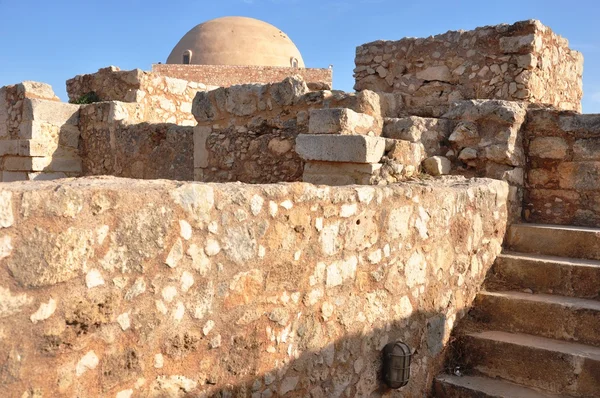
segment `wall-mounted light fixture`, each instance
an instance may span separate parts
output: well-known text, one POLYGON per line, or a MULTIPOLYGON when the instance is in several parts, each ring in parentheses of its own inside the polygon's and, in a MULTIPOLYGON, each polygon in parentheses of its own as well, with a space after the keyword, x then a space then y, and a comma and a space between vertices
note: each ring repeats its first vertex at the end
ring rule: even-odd
POLYGON ((408 383, 410 375, 411 351, 409 346, 403 342, 398 341, 387 344, 383 349, 383 374, 385 383, 392 389, 397 389, 403 387, 408 383))

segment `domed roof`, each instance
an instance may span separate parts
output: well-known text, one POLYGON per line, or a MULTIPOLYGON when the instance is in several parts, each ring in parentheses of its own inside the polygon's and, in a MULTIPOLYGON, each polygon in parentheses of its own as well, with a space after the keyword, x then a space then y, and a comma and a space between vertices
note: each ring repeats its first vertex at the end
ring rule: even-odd
POLYGON ((222 17, 205 22, 191 29, 179 42, 172 51, 167 60, 167 64, 181 64, 185 63, 205 65, 252 65, 290 67, 296 62, 298 67, 305 67, 300 52, 287 35, 277 28, 265 22, 251 18, 243 17, 222 17), (185 56, 189 54, 189 60, 185 56))

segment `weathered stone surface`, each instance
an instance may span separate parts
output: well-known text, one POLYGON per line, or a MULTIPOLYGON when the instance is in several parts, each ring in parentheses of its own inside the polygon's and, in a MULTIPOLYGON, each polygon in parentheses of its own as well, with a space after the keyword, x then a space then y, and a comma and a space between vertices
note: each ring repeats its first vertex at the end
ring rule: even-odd
POLYGON ((358 135, 314 135, 300 134, 296 140, 296 151, 304 160, 311 160, 335 162, 368 163, 378 163, 385 151, 385 139, 377 137, 373 137, 358 135))
POLYGON ((394 41, 377 41, 361 45, 356 50, 354 77, 356 90, 370 90, 392 94, 402 102, 393 101, 394 110, 386 109, 386 114, 396 118, 398 114, 439 117, 456 101, 468 99, 497 99, 548 104, 560 109, 581 111, 583 58, 580 53, 568 48, 568 42, 537 21, 530 20, 508 25, 487 26, 468 31, 452 31, 426 38, 406 38, 394 41))
POLYGON ((306 161, 303 174, 303 181, 317 185, 331 185, 333 186, 358 184, 363 185, 368 185, 374 174, 381 168, 382 164, 373 164, 325 162, 319 161, 306 161))
POLYGON ((329 109, 323 109, 311 110, 309 114, 309 134, 333 134, 348 135, 357 134, 375 136, 381 135, 381 128, 377 124, 376 120, 370 115, 354 112, 353 110, 345 108, 331 108, 329 109))
POLYGON ((383 137, 409 141, 415 143, 422 143, 426 152, 430 156, 443 154, 444 150, 442 143, 449 134, 450 123, 446 119, 432 118, 425 118, 413 116, 402 118, 388 118, 384 119, 383 137))
POLYGON ((564 139, 560 137, 540 137, 532 140, 529 144, 529 155, 532 156, 549 159, 561 159, 565 158, 567 154, 568 146, 564 139))
POLYGON ((450 160, 444 157, 440 156, 435 156, 427 158, 423 162, 423 167, 425 171, 429 174, 434 176, 445 175, 449 174, 451 169, 451 164, 450 160))
POLYGON ((427 392, 443 358, 439 350, 449 341, 436 317, 459 319, 473 299, 500 248, 506 224, 507 185, 499 181, 443 177, 430 182, 403 183, 382 187, 318 187, 303 183, 270 185, 208 184, 116 179, 107 177, 21 184, 4 184, 2 193, 11 198, 15 218, 5 234, 11 237, 11 250, 2 249, 2 263, 9 272, 0 273, 0 307, 2 339, 1 382, 11 391, 39 390, 44 396, 73 395, 80 391, 96 396, 138 394, 144 396, 216 395, 223 391, 253 391, 265 396, 319 389, 323 396, 337 395, 350 388, 369 396, 379 390, 380 346, 399 338, 419 349, 412 359, 418 368, 405 391, 417 397, 427 392))

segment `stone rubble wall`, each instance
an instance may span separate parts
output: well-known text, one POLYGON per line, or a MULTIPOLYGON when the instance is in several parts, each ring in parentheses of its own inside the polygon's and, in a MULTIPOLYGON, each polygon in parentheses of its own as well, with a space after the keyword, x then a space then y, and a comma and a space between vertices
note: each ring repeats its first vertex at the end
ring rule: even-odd
POLYGON ((445 178, 429 183, 403 183, 385 187, 318 187, 303 183, 264 185, 183 183, 105 178, 84 178, 75 180, 3 184, 0 197, 0 396, 156 397, 213 396, 379 396, 426 397, 434 375, 438 373, 453 325, 467 312, 489 268, 500 251, 506 225, 507 184, 499 181, 445 178), (414 353, 409 384, 401 390, 388 391, 380 381, 381 347, 398 339, 407 342, 414 353))
POLYGON ((526 221, 544 223, 589 226, 600 227, 600 115, 584 115, 550 109, 533 109, 528 112, 527 122, 524 128, 525 143, 528 159, 528 170, 526 178, 526 188, 524 202, 524 217, 526 221))
POLYGON ((145 179, 163 179, 193 181, 193 127, 164 123, 146 123, 142 114, 142 106, 138 104, 111 101, 85 105, 81 108, 79 125, 81 130, 80 153, 82 160, 82 174, 86 176, 101 175, 145 179))
POLYGON ((70 101, 76 101, 86 95, 93 92, 100 101, 116 101, 136 103, 142 107, 142 117, 144 122, 155 123, 171 123, 186 126, 195 126, 195 121, 191 113, 192 101, 198 91, 207 91, 207 86, 202 83, 178 79, 140 70, 122 71, 118 68, 110 66, 92 74, 79 75, 67 81, 67 90, 70 101))
POLYGON ((266 66, 226 65, 195 65, 173 64, 152 64, 152 72, 164 76, 195 82, 201 82, 207 86, 222 87, 252 83, 261 84, 278 83, 288 77, 295 75, 301 76, 312 90, 332 90, 332 70, 327 68, 322 69, 314 68, 293 68, 266 66))
POLYGON ((239 181, 249 183, 265 183, 301 180, 304 164, 296 152, 295 143, 298 134, 307 133, 309 126, 309 111, 313 109, 330 108, 345 108, 374 117, 375 127, 381 129, 382 122, 379 96, 367 90, 360 93, 347 93, 327 90, 309 91, 307 84, 300 76, 292 76, 279 83, 262 85, 240 85, 199 93, 194 100, 192 111, 198 123, 194 133, 194 154, 195 180, 200 181, 216 182, 239 181))
POLYGON ((378 41, 358 46, 356 52, 355 89, 396 94, 385 97, 393 103, 388 112, 439 118, 445 112, 451 102, 468 99, 494 99, 549 104, 559 109, 581 111, 583 59, 581 53, 569 49, 567 40, 557 35, 538 21, 530 20, 508 25, 486 26, 470 31, 453 31, 426 38, 407 38, 397 41, 378 41))
POLYGON ((49 85, 42 83, 28 81, 22 83, 0 88, 0 173, 2 182, 63 178, 69 176, 79 176, 81 172, 81 160, 78 154, 79 127, 79 106, 60 102, 49 85))

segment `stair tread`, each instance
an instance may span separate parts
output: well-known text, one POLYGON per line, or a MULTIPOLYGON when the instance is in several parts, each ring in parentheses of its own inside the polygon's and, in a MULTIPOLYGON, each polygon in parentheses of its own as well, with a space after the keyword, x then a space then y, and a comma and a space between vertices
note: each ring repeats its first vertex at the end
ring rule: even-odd
POLYGON ((503 258, 520 259, 529 261, 548 262, 557 263, 562 265, 600 268, 600 261, 598 260, 585 259, 565 257, 553 256, 534 253, 523 253, 505 250, 498 256, 503 258))
POLYGON ((558 340, 521 333, 513 333, 498 331, 482 331, 484 332, 467 333, 468 336, 479 339, 488 340, 528 347, 549 351, 559 352, 564 354, 592 359, 595 361, 600 361, 600 347, 558 340))
POLYGON ((562 230, 582 232, 589 232, 596 233, 600 234, 600 228, 589 227, 581 226, 563 225, 555 224, 549 224, 527 223, 521 223, 517 224, 513 224, 512 226, 517 227, 534 228, 541 229, 562 230))
POLYGON ((600 301, 581 298, 547 294, 533 294, 515 291, 483 291, 478 294, 485 296, 499 297, 516 300, 522 300, 532 302, 537 302, 547 304, 557 305, 574 308, 575 309, 587 309, 596 311, 600 311, 600 301))
POLYGON ((457 376, 444 374, 435 378, 440 382, 450 384, 472 390, 479 391, 494 397, 511 398, 565 398, 561 396, 547 394, 532 389, 502 380, 476 376, 457 376))

